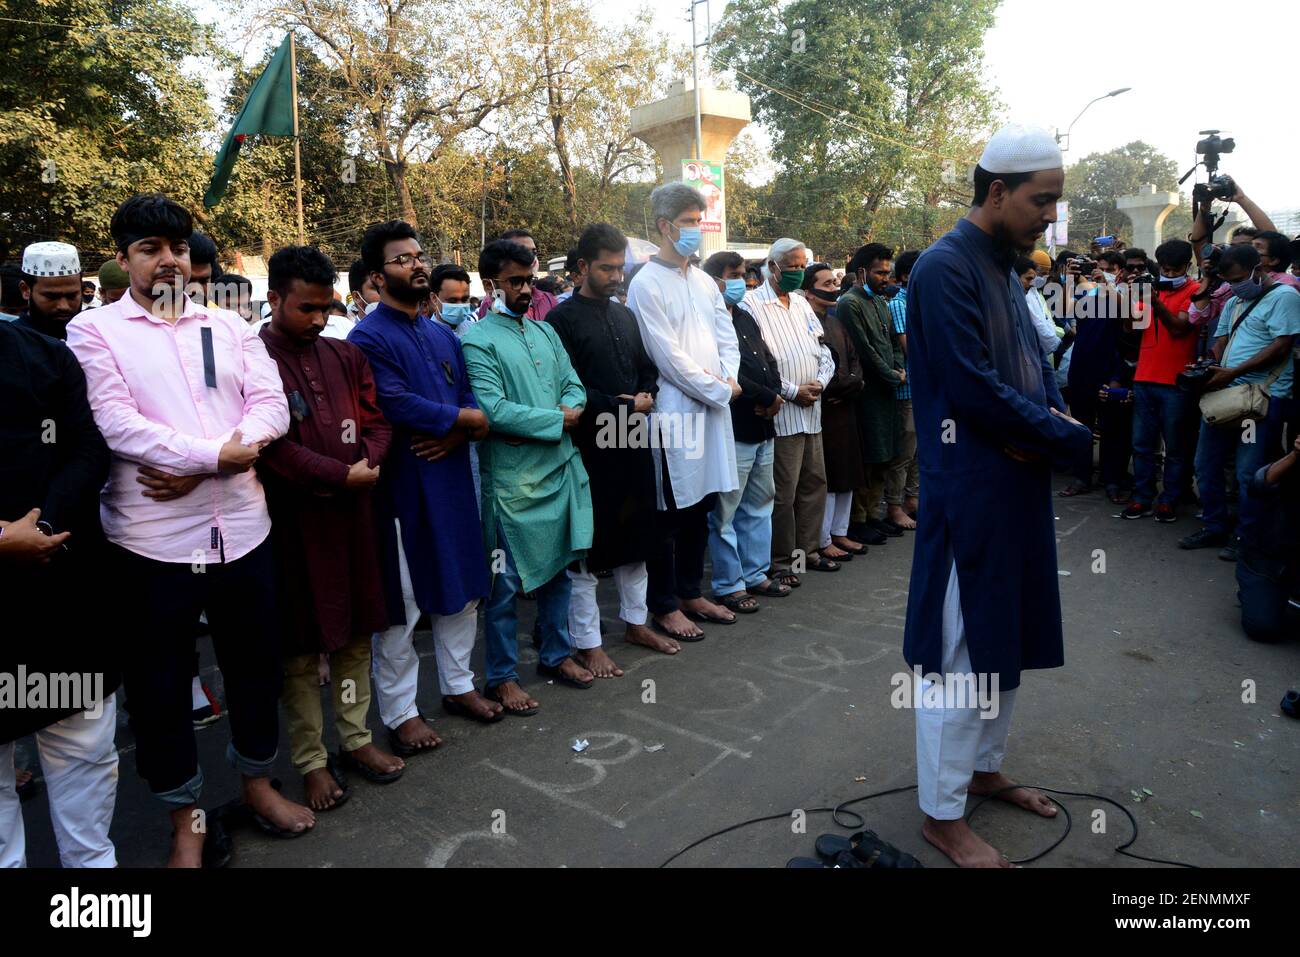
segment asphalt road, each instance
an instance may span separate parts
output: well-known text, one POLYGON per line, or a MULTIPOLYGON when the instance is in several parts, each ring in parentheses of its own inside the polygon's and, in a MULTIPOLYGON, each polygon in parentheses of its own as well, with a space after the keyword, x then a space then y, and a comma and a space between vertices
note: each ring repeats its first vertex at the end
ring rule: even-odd
MULTIPOLYGON (((612 581, 600 582, 607 647, 628 674, 581 692, 532 678, 531 603, 522 603, 521 672, 543 707, 538 716, 486 726, 440 715, 430 634, 416 635, 423 662, 420 699, 446 742, 437 752, 411 759, 404 779, 385 788, 354 780, 352 799, 300 840, 277 840, 248 829, 236 831, 236 866, 653 866, 704 835, 749 818, 780 813, 784 817, 723 835, 683 855, 672 866, 781 866, 789 857, 809 854, 816 834, 837 829, 816 808, 915 782, 913 715, 890 706, 891 677, 905 669, 901 647, 912 546, 909 534, 832 574, 807 573, 803 587, 730 627, 709 627, 706 640, 671 658, 622 644, 612 581), (802 834, 795 808, 808 811, 802 834)), ((1141 828, 1134 852, 1198 864, 1236 867, 1300 865, 1300 724, 1279 712, 1280 697, 1300 682, 1300 639, 1273 646, 1252 643, 1240 632, 1232 568, 1209 551, 1180 552, 1174 542, 1198 526, 1188 511, 1177 525, 1120 521, 1116 507, 1094 494, 1056 502, 1067 664, 1063 669, 1027 673, 1018 701, 1005 771, 1023 782, 1106 795, 1130 810, 1141 828), (1105 572, 1095 572, 1098 548, 1104 552, 1105 572)), ((167 821, 135 773, 130 735, 123 724, 121 782, 113 832, 122 866, 154 866, 166 859, 167 821)), ((1112 851, 1132 833, 1121 811, 1093 798, 1063 798, 1074 817, 1074 830, 1060 847, 1034 866, 1147 867, 1112 851)), ((1000 804, 981 811, 975 827, 1013 859, 1030 855, 1055 840, 1063 825, 1000 804)), ((914 794, 906 792, 860 804, 868 826, 931 866, 949 866, 921 837, 914 794)), ((228 721, 198 731, 209 807, 236 796, 235 778, 223 760, 228 721)), ((31 865, 57 864, 44 796, 25 804, 31 865)), ((282 742, 280 774, 287 794, 302 794, 282 742)), ((201 642, 209 681, 221 693, 207 640, 201 642)))

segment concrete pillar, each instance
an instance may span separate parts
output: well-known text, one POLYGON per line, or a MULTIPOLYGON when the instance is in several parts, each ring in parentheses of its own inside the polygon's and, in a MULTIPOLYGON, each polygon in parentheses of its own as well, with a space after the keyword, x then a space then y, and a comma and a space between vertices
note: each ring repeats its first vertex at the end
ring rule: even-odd
MULTIPOLYGON (((656 150, 663 168, 665 181, 681 180, 683 161, 697 159, 723 164, 730 143, 751 120, 750 100, 745 93, 715 89, 700 84, 701 156, 695 154, 695 94, 690 78, 672 84, 665 99, 632 108, 630 119, 630 132, 656 150)), ((720 232, 707 232, 703 234, 700 252, 701 258, 727 246, 724 169, 724 205, 720 232)))
POLYGON ((1217 243, 1229 243, 1233 229, 1240 225, 1250 225, 1250 219, 1236 204, 1230 204, 1228 208, 1222 225, 1215 231, 1214 238, 1217 243))
POLYGON ((1144 250, 1153 258, 1155 248, 1161 243, 1163 225, 1170 212, 1180 204, 1180 195, 1176 192, 1158 192, 1153 184, 1145 184, 1137 193, 1118 198, 1116 207, 1128 216, 1132 224, 1132 245, 1144 250))

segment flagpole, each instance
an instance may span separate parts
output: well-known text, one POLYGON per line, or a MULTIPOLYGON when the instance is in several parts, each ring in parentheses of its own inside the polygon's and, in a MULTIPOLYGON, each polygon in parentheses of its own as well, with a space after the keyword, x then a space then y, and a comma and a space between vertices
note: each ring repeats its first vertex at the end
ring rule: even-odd
POLYGON ((305 244, 304 218, 303 208, 299 126, 296 68, 296 51, 294 34, 290 31, 290 57, 291 89, 294 147, 296 205, 297 209, 297 232, 299 245, 305 244))

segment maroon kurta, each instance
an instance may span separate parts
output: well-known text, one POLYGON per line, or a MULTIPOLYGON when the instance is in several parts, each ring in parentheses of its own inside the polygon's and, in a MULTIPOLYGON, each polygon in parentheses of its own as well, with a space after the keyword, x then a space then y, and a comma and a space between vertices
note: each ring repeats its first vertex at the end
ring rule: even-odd
POLYGON ((380 465, 387 453, 393 432, 376 404, 376 390, 369 365, 360 349, 346 341, 323 337, 304 347, 277 333, 268 325, 259 333, 279 369, 290 408, 290 431, 263 451, 256 466, 266 488, 277 571, 285 654, 329 653, 388 625, 371 491, 351 491, 344 488, 349 466, 365 457, 372 467, 380 465))

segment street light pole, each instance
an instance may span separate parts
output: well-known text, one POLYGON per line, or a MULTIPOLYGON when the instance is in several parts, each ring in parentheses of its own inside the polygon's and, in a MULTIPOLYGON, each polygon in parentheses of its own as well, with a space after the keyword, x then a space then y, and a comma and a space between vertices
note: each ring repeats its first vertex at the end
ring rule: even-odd
POLYGON ((1069 138, 1072 128, 1086 111, 1094 104, 1104 99, 1114 97, 1131 90, 1128 86, 1111 91, 1088 102, 1074 119, 1063 136, 1059 131, 1056 134, 1056 141, 1063 152, 1068 151, 1069 147, 1069 138))

